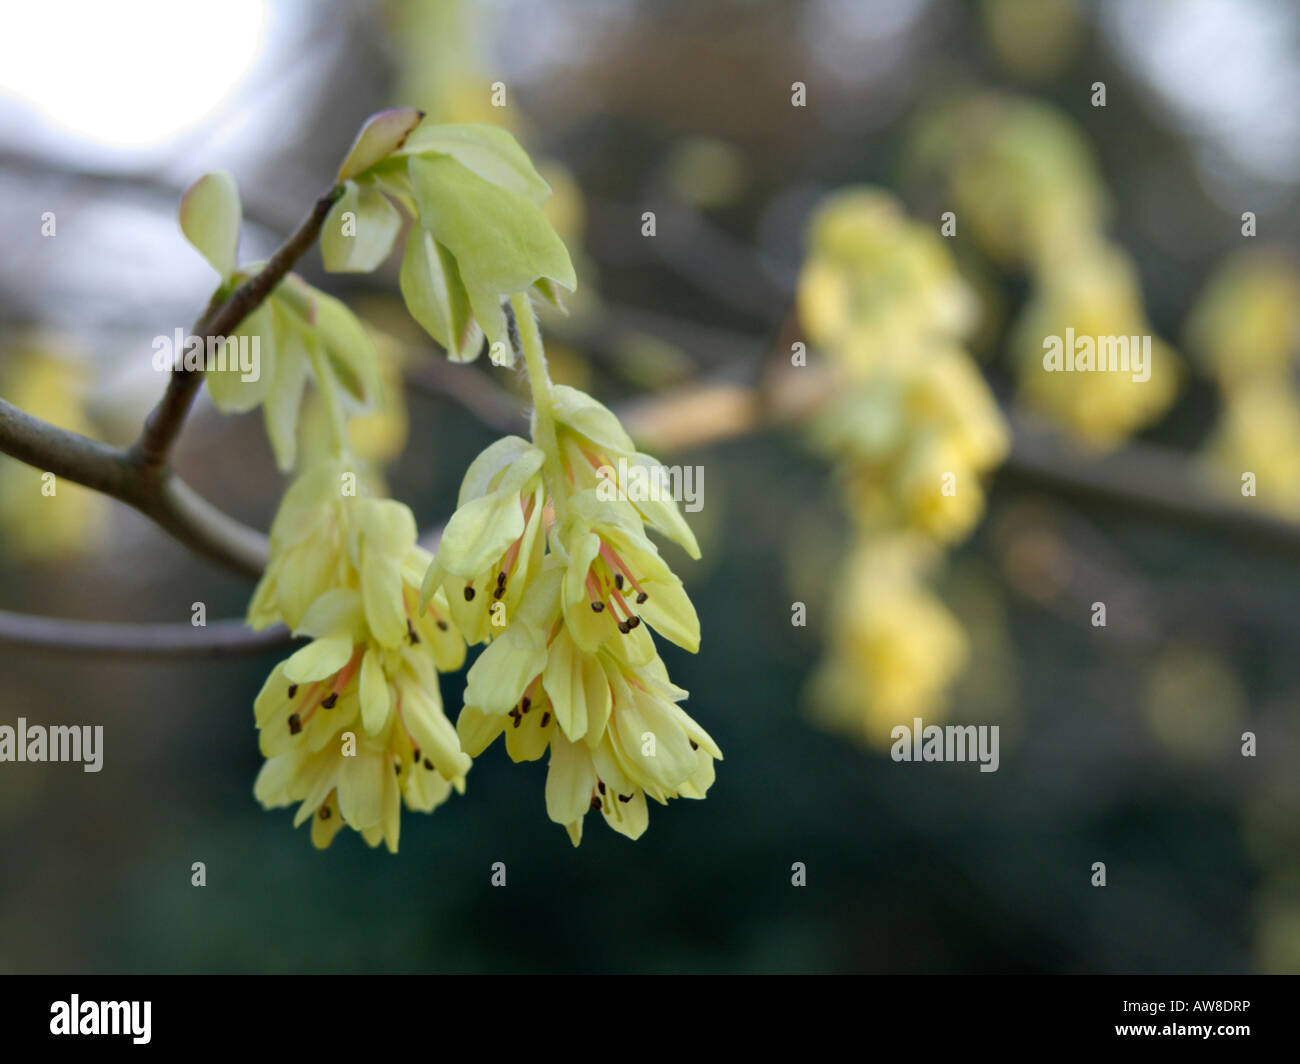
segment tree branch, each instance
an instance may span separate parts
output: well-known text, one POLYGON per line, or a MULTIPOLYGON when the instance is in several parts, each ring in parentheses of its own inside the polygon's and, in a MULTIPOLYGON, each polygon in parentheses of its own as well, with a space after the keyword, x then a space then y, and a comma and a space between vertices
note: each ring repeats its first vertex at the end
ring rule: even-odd
POLYGON ((88 621, 33 616, 0 610, 0 647, 61 653, 72 652, 84 655, 103 655, 115 658, 219 659, 249 654, 283 650, 294 643, 294 637, 281 624, 258 633, 249 629, 238 619, 217 620, 201 628, 181 623, 150 624, 88 621))
POLYGON ((84 486, 132 506, 197 553, 244 576, 257 579, 269 558, 269 545, 265 535, 239 523, 203 499, 169 470, 150 475, 142 472, 128 454, 81 435, 55 427, 0 399, 0 451, 37 469, 84 486))

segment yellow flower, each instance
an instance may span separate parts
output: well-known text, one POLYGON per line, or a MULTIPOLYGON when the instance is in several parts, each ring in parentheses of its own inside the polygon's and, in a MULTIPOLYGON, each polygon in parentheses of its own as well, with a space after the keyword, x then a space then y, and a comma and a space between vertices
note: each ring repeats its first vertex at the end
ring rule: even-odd
POLYGON ((1069 428, 1081 440, 1097 448, 1111 448, 1160 417, 1174 401, 1183 375, 1176 353, 1153 335, 1145 317, 1135 268, 1122 249, 1099 241, 1085 245, 1045 274, 1040 291, 1024 310, 1011 340, 1020 361, 1019 386, 1027 401, 1069 428), (1150 338, 1150 362, 1146 379, 1135 379, 1134 372, 1121 370, 1049 371, 1043 364, 1046 337, 1066 338, 1068 329, 1077 337, 1150 338))
MULTIPOLYGON (((640 519, 629 503, 599 501, 595 489, 574 494, 568 502, 568 520, 553 548, 566 565, 561 598, 566 628, 580 648, 592 654, 606 641, 633 634, 643 620, 666 638, 693 653, 698 651, 700 639, 699 620, 682 584, 642 532, 640 519)), ((643 662, 653 655, 653 646, 647 638, 636 655, 643 662)))
MULTIPOLYGON (((106 527, 106 498, 61 477, 50 481, 40 470, 15 461, 0 461, 0 534, 6 546, 19 558, 50 559, 78 556, 93 550, 106 527)), ((54 341, 34 340, 6 353, 8 361, 0 384, 5 398, 25 411, 65 429, 94 437, 95 431, 87 415, 84 397, 87 373, 73 362, 58 357, 54 341)))
POLYGON ((1038 266, 1102 225, 1108 206, 1094 159, 1085 139, 1069 117, 1036 100, 987 93, 963 98, 928 115, 915 132, 910 149, 912 168, 918 177, 936 176, 946 181, 955 213, 987 255, 1005 264, 1022 263, 1038 266))
POLYGON ((1229 392, 1223 415, 1208 446, 1208 461, 1222 477, 1228 489, 1240 492, 1244 473, 1253 473, 1257 501, 1269 509, 1283 514, 1300 515, 1300 404, 1291 390, 1263 378, 1248 384, 1240 385, 1229 392))
POLYGON ((575 493, 598 488, 598 498, 616 499, 628 503, 643 522, 682 547, 694 559, 701 557, 698 544, 670 492, 651 489, 651 485, 662 485, 663 467, 651 456, 638 452, 614 414, 594 399, 577 389, 555 384, 550 390, 560 463, 566 482, 563 490, 575 493))
POLYGON ((1262 377, 1283 377, 1300 358, 1300 269, 1292 259, 1270 248, 1231 257, 1212 277, 1191 315, 1187 331, 1190 343, 1227 391, 1262 377))
POLYGON ((646 795, 664 804, 672 797, 703 798, 713 779, 713 760, 722 758, 720 750, 704 730, 676 705, 687 693, 671 684, 658 656, 637 664, 628 658, 624 640, 610 640, 593 653, 580 648, 565 622, 561 599, 568 570, 553 563, 534 581, 510 627, 484 651, 467 675, 466 704, 456 725, 464 749, 475 757, 504 731, 509 755, 516 761, 539 759, 548 748, 551 752, 546 790, 548 816, 567 829, 575 846, 580 842, 584 815, 597 808, 611 827, 631 838, 638 838, 648 824, 646 795))
POLYGON ((905 374, 886 368, 841 391, 815 421, 812 432, 815 444, 843 460, 849 502, 860 525, 871 532, 909 526, 951 543, 966 537, 984 512, 981 475, 1000 464, 1009 449, 1009 431, 984 380, 965 355, 956 349, 937 349, 905 374))
POLYGON ((540 472, 544 457, 541 451, 517 436, 508 436, 490 445, 471 464, 462 483, 457 510, 447 524, 433 562, 423 580, 420 603, 423 609, 438 588, 444 589, 453 616, 469 644, 482 642, 507 624, 523 596, 530 578, 540 565, 545 541, 541 533, 545 492, 540 472))
POLYGON ((798 298, 800 318, 812 344, 825 351, 840 367, 858 374, 887 364, 902 368, 912 364, 917 353, 935 340, 954 340, 966 334, 974 323, 975 297, 961 279, 939 235, 907 219, 897 201, 886 192, 867 188, 852 188, 833 194, 818 210, 809 232, 809 255, 799 279, 798 298))
POLYGON ((255 600, 261 622, 286 618, 282 605, 296 613, 303 587, 291 584, 294 573, 303 573, 313 588, 326 584, 290 625, 314 640, 275 668, 254 704, 262 752, 268 759, 255 784, 255 795, 267 808, 300 802, 296 825, 314 814, 313 842, 325 847, 345 822, 373 846, 383 841, 392 852, 397 849, 401 799, 412 809, 427 812, 447 798, 453 786, 462 792, 469 763, 443 710, 436 673, 460 668, 466 650, 442 595, 434 596, 426 613, 417 609, 418 585, 432 558, 416 544, 415 522, 408 509, 395 501, 343 496, 312 507, 311 490, 328 490, 329 478, 318 484, 313 474, 334 472, 332 462, 302 477, 295 488, 306 485, 277 519, 280 535, 272 544, 291 553, 276 556, 255 600), (285 560, 309 556, 322 559, 287 568, 285 560), (303 528, 322 512, 330 514, 329 522, 303 528))
POLYGON ((886 746, 891 728, 916 716, 931 718, 943 713, 945 691, 967 662, 967 639, 960 625, 920 580, 914 545, 904 540, 881 540, 858 549, 845 567, 843 584, 838 588, 830 656, 815 675, 812 690, 816 715, 828 726, 854 735, 875 746, 886 746))

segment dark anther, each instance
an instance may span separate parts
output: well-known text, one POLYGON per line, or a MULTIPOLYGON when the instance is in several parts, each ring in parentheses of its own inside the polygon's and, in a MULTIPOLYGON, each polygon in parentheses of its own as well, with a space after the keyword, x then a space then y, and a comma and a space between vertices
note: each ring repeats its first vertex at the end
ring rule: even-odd
POLYGON ((604 610, 605 606, 603 602, 599 601, 592 601, 591 605, 592 611, 598 613, 604 610))
POLYGON ((448 625, 446 621, 440 619, 436 622, 438 628, 442 631, 448 631, 448 625))
POLYGON ((630 632, 631 628, 630 624, 626 621, 620 621, 617 626, 619 631, 623 634, 627 634, 630 632))
POLYGON ((288 698, 293 699, 296 695, 299 686, 295 683, 289 686, 288 693, 288 698))
POLYGON ((531 705, 531 700, 528 696, 524 696, 520 704, 520 707, 523 713, 529 712, 531 705))
POLYGON ((600 793, 603 796, 606 792, 606 786, 603 781, 597 780, 597 786, 600 793))
POLYGON ((319 816, 321 820, 327 820, 331 817, 331 812, 328 806, 322 806, 319 810, 319 816))
POLYGON ((337 704, 338 698, 338 692, 333 692, 321 701, 321 706, 325 709, 332 709, 337 704))
POLYGON ((602 807, 602 803, 599 797, 593 795, 591 799, 591 809, 596 810, 600 810, 602 807))
POLYGON ((624 579, 621 573, 616 573, 614 577, 615 584, 617 589, 622 590, 624 583, 624 579))
POLYGON ((638 616, 634 615, 627 622, 629 631, 640 625, 642 619, 638 616))
POLYGON ((415 747, 413 753, 413 762, 419 762, 421 758, 420 748, 415 747))
POLYGON ((288 721, 289 730, 291 734, 295 735, 301 732, 302 726, 299 714, 295 713, 289 716, 288 721))
POLYGON ((550 720, 551 715, 548 710, 546 713, 545 711, 541 720, 541 726, 544 727, 548 724, 550 720))
POLYGON ((625 803, 631 800, 633 796, 631 793, 627 795, 619 795, 619 801, 625 803))
POLYGON ((407 627, 410 644, 411 646, 417 645, 420 641, 411 621, 410 618, 407 618, 407 627))
POLYGON ((504 586, 506 582, 506 573, 503 571, 499 571, 497 579, 497 586, 500 587, 504 586))
POLYGON ((692 739, 689 740, 692 750, 698 750, 698 746, 697 742, 692 739))
POLYGON ((400 775, 401 771, 401 765, 399 761, 398 763, 394 763, 395 774, 400 775))
POLYGON ((638 593, 636 600, 637 604, 642 604, 647 601, 648 597, 647 593, 643 591, 638 593))
POLYGON ((434 767, 429 759, 425 758, 422 763, 424 768, 428 770, 432 771, 434 767))
POLYGON ((500 600, 503 596, 506 590, 506 588, 502 585, 494 589, 493 596, 494 600, 500 600))
POLYGON ((464 595, 465 601, 472 601, 475 596, 475 589, 471 586, 466 586, 464 590, 464 595))

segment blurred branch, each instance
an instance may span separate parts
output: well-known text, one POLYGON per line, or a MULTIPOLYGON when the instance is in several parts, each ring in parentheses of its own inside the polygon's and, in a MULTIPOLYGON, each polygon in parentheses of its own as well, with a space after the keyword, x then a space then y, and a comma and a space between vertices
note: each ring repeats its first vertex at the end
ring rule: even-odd
POLYGON ((517 433, 526 426, 528 413, 522 401, 497 384, 490 376, 475 369, 450 362, 440 352, 433 357, 420 359, 419 367, 408 373, 405 381, 414 392, 428 396, 449 398, 461 405, 483 424, 503 433, 517 433))
MULTIPOLYGON (((253 632, 239 619, 222 619, 199 628, 184 622, 158 623, 102 622, 37 616, 0 610, 0 648, 32 649, 47 652, 87 655, 109 655, 119 658, 221 659, 286 649, 298 639, 281 624, 259 632, 253 632)), ((425 550, 436 551, 444 526, 437 525, 421 533, 418 542, 425 550)), ((217 519, 229 521, 224 514, 213 511, 217 519)))
POLYGON ((282 624, 257 633, 249 629, 240 620, 222 619, 199 628, 186 623, 145 624, 117 622, 101 622, 39 617, 0 610, 0 647, 129 658, 218 659, 248 654, 281 650, 293 644, 294 638, 282 624))
MULTIPOLYGON (((1082 449, 1059 431, 1013 407, 1003 407, 1013 435, 1011 454, 996 475, 1075 502, 1089 502, 1229 537, 1271 553, 1300 558, 1300 524, 1241 501, 1225 490, 1188 453, 1152 444, 1133 443, 1105 455, 1082 449)), ((794 368, 775 360, 757 387, 734 381, 754 377, 754 360, 746 360, 704 380, 655 396, 618 405, 615 410, 630 435, 650 451, 674 451, 716 443, 765 428, 800 424, 831 396, 834 385, 831 375, 813 366, 794 368)), ((515 401, 484 375, 483 386, 501 392, 502 402, 515 401)))

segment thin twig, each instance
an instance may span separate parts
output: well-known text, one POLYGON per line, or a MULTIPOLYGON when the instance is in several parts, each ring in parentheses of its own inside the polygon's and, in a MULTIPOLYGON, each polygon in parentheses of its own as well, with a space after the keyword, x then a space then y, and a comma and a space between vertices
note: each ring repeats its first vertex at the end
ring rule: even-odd
POLYGON ((294 643, 294 637, 281 624, 257 633, 236 619, 217 620, 199 628, 185 623, 137 623, 89 621, 34 616, 0 610, 0 646, 48 652, 111 656, 116 659, 144 658, 193 659, 216 659, 283 650, 294 643))

